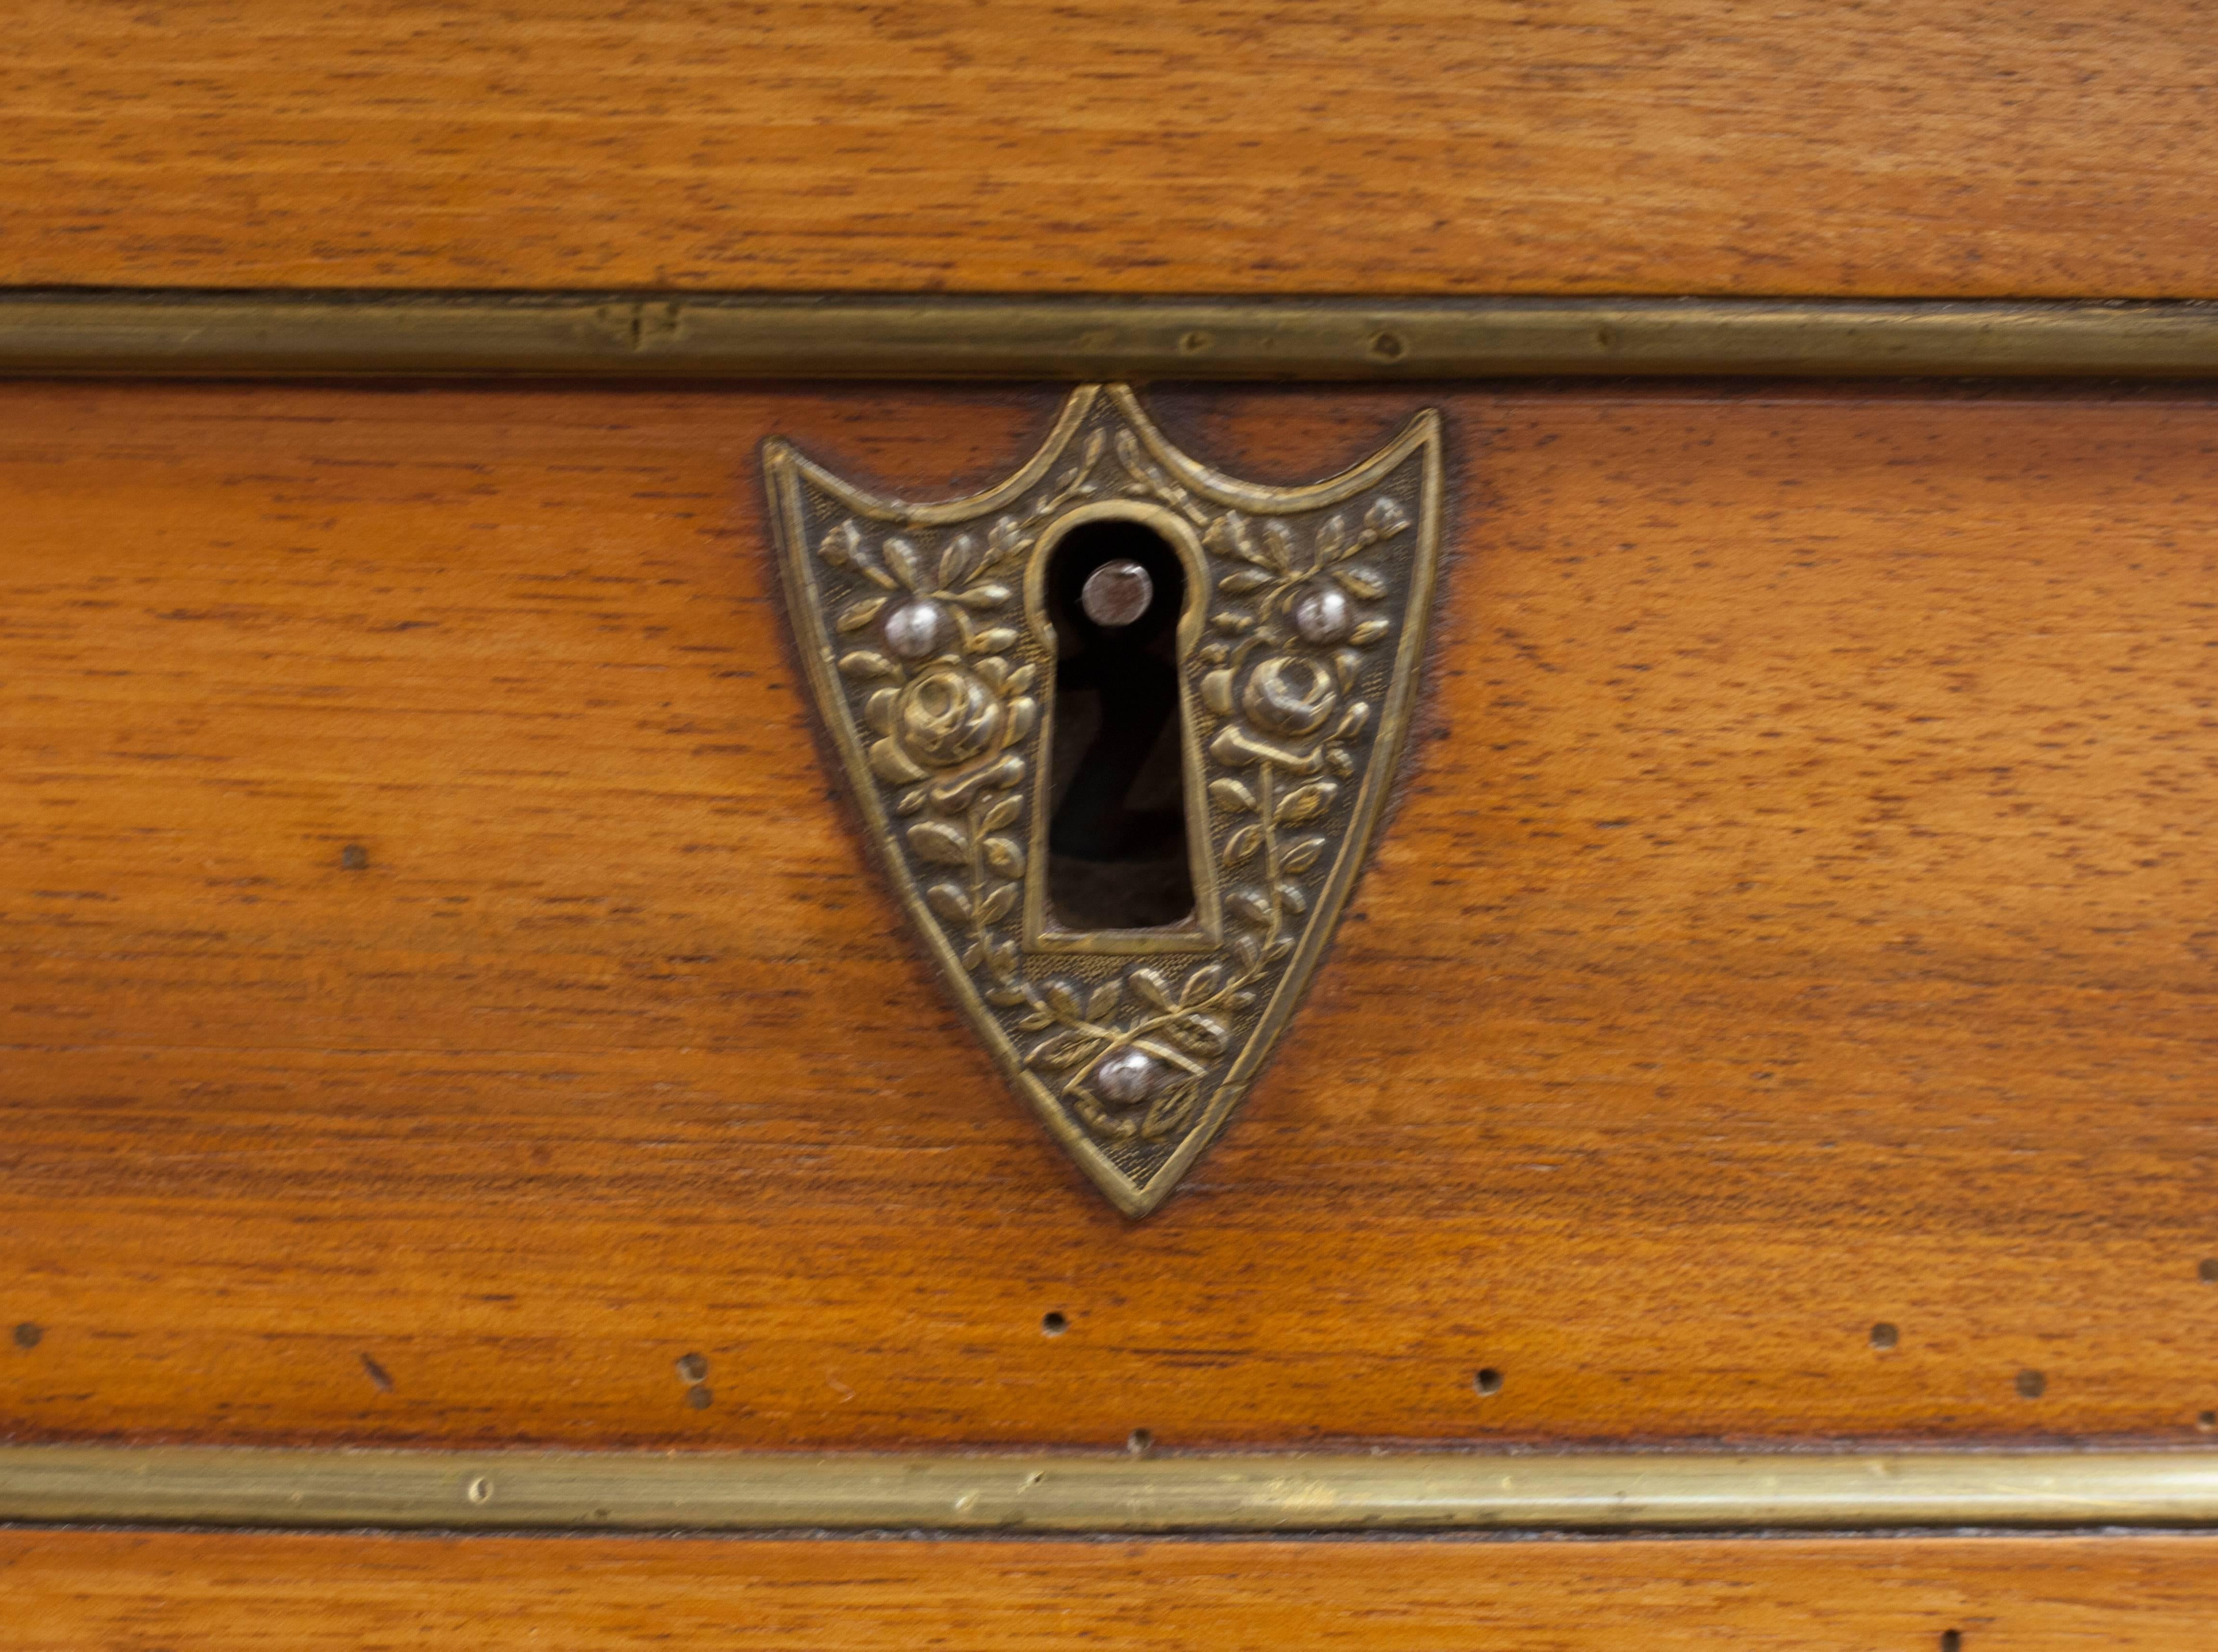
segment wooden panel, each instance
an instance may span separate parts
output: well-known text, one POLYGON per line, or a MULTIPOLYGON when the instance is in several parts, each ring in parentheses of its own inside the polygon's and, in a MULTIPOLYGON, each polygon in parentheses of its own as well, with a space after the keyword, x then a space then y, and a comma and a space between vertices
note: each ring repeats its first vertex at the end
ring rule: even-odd
POLYGON ((1447 1652, 1454 1649, 1794 1648, 1795 1652, 1932 1651, 1952 1630, 1964 1652, 2202 1646, 2218 1602, 2209 1538, 1573 1543, 1286 1544, 852 1543, 482 1539, 15 1531, 0 1533, 12 1645, 23 1652, 77 1652, 91 1646, 238 1652, 433 1644, 455 1649, 553 1644, 573 1652, 680 1645, 830 1649, 1166 1647, 1447 1652))
MULTIPOLYGON (((1528 391, 1446 398, 1459 509, 1428 728, 1402 806, 1303 1018, 1224 1146, 1158 1217, 1129 1227, 1083 1188, 943 1008, 829 803, 769 597, 753 449, 769 430, 917 492, 980 481, 1038 438, 1052 393, 397 392, 15 386, 0 393, 0 1407, 18 1436, 722 1445, 1162 1442, 2193 1437, 2213 1408, 2212 1037, 2217 405, 2209 398, 1528 391)), ((1287 480, 1365 454, 1414 404, 1403 390, 1158 395, 1190 449, 1287 480)))
POLYGON ((118 0, 36 0, 14 8, 1 88, 11 135, 0 207, 0 282, 149 285, 565 286, 1249 292, 1469 291, 2166 296, 2217 294, 2218 42, 2192 0, 2094 8, 2079 0, 1892 0, 1818 12, 1743 0, 1396 0, 1355 8, 1176 0, 1144 4, 711 5, 555 0, 522 9, 462 0, 131 6, 118 0))

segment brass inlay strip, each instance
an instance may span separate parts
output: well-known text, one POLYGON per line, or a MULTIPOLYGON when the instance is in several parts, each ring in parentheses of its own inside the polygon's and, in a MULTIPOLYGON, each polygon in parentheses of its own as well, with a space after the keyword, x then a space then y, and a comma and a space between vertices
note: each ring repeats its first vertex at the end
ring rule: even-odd
POLYGON ((1033 1456, 673 1455, 163 1447, 16 1446, 0 1448, 0 1519, 417 1529, 1219 1532, 1484 1530, 1688 1530, 2218 1525, 2218 1454, 2202 1452, 1908 1453, 1894 1455, 1390 1454, 1143 1458, 1033 1456))
POLYGON ((59 293, 0 290, 0 374, 319 378, 524 375, 695 381, 836 377, 958 379, 1407 380, 1589 375, 2218 377, 2218 303, 2188 302, 1547 299, 1164 299, 282 293, 59 293))

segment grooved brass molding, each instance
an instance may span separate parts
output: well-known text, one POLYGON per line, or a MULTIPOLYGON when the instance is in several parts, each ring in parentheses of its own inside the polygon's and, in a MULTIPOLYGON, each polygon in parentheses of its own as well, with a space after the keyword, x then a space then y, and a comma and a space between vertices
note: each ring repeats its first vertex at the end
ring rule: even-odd
MULTIPOLYGON (((1040 451, 999 486, 948 504, 917 504, 867 492, 773 440, 765 456, 796 644, 865 828, 942 980, 1013 1085, 1106 1197, 1136 1217, 1155 1209, 1224 1126, 1290 1018, 1320 961, 1385 806, 1415 697, 1438 554, 1439 420, 1425 411, 1377 455, 1329 480, 1290 489, 1238 481, 1174 449, 1124 387, 1078 388, 1040 451), (1057 857, 1049 822, 1083 777, 1052 739, 1059 679, 1069 696, 1081 634, 1121 631, 1055 609, 1050 572, 1062 548, 1106 527, 1157 547, 1165 579, 1182 572, 1183 602, 1162 595, 1161 659, 1124 644, 1125 672, 1155 671, 1156 717, 1140 746, 1162 744, 1183 826, 1168 862, 1186 917, 1081 922, 1051 896, 1053 868, 1115 869, 1121 850, 1057 857)), ((1148 780, 1137 750, 1129 770, 1094 788, 1115 809, 1148 780)), ((1105 690, 1095 747, 1118 738, 1105 690)))
POLYGON ((1276 300, 445 294, 0 292, 0 374, 23 375, 387 377, 526 374, 641 380, 858 377, 1237 380, 1490 378, 1544 375, 2023 376, 2178 378, 2218 376, 2218 304, 2202 302, 1508 299, 1276 300))
POLYGON ((1858 1529, 1979 1525, 2218 1525, 2218 1457, 2203 1452, 1723 1456, 1603 1454, 1515 1456, 1401 1454, 1166 1457, 546 1454, 169 1447, 0 1446, 0 1519, 402 1529, 1223 1532, 1354 1531, 1858 1529))

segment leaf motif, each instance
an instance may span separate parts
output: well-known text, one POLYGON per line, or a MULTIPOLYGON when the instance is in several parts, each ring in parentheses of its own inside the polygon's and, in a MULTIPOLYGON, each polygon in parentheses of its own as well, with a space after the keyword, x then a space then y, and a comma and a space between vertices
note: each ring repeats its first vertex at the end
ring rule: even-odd
POLYGON ((1322 836, 1298 838, 1287 846, 1279 857, 1279 864, 1283 871, 1297 874, 1305 871, 1315 863, 1326 845, 1327 839, 1322 836))
POLYGON ((1199 967, 1189 974, 1182 987, 1179 1001, 1182 1006, 1205 1001, 1224 986, 1226 973, 1221 964, 1211 962, 1199 967))
POLYGON ((1409 518, 1399 504, 1390 497, 1382 496, 1374 501, 1366 512, 1365 518, 1366 528, 1379 538, 1391 537, 1403 531, 1409 525, 1409 518))
POLYGON ((1249 532, 1248 520, 1238 512, 1228 512, 1211 523, 1203 535, 1205 547, 1218 554, 1228 556, 1260 566, 1268 566, 1265 558, 1256 547, 1249 532))
POLYGON ((1027 1065, 1062 1071, 1085 1061, 1102 1042, 1099 1037, 1065 1030, 1054 1034, 1033 1046, 1025 1058, 1027 1065))
POLYGON ((911 847, 921 858, 934 863, 961 867, 969 866, 970 838, 960 827, 945 821, 927 820, 911 825, 907 834, 911 847))
POLYGON ((1098 1023, 1106 1020, 1115 1010, 1122 996, 1123 983, 1120 979, 1112 976, 1094 989, 1086 1002, 1085 1019, 1098 1023))
POLYGON ((1267 543, 1269 565, 1280 573, 1291 575, 1293 572, 1295 546, 1292 531, 1283 521, 1271 520, 1264 523, 1264 535, 1267 543))
POLYGON ((1348 528, 1344 517, 1336 514, 1325 520, 1317 529, 1314 537, 1314 547, 1317 566, 1341 557, 1349 540, 1348 528))
POLYGON ((1354 767, 1354 761, 1343 749, 1335 746, 1328 748, 1325 753, 1325 763, 1335 773, 1345 777, 1352 776, 1354 767))
POLYGON ((839 616, 836 622, 836 628, 842 633, 849 633, 861 629, 873 621, 889 599, 884 594, 860 598, 850 604, 839 616))
POLYGON ((914 814, 922 808, 928 796, 928 789, 919 786, 902 795, 896 803, 896 814, 905 816, 914 814))
POLYGON ((1260 826, 1251 823, 1237 829, 1228 838, 1222 852, 1223 863, 1229 868, 1237 867, 1253 856, 1261 845, 1263 833, 1260 826))
POLYGON ((1197 652, 1197 657, 1203 664, 1214 666, 1222 665, 1229 659, 1230 651, 1224 642, 1212 640, 1204 645, 1197 652))
POLYGON ((982 995, 988 1003, 997 1007, 1010 1008, 1025 1003, 1028 998, 1023 987, 1012 983, 997 983, 986 987, 982 991, 982 995))
POLYGON ((926 900, 934 913, 951 922, 968 922, 972 915, 970 902, 962 890, 951 883, 941 882, 930 885, 925 892, 926 900))
POLYGON ((970 533, 957 535, 943 550, 939 565, 939 586, 944 590, 950 590, 961 585, 970 575, 976 561, 979 543, 970 533))
POLYGON ((971 638, 968 646, 970 652, 981 654, 999 653, 1018 642, 1019 634, 1010 628, 990 628, 977 634, 971 638))
POLYGON ((1348 705, 1332 738, 1342 739, 1348 739, 1360 733, 1368 721, 1371 708, 1367 702, 1357 700, 1348 705))
POLYGON ((865 702, 863 715, 866 726, 878 734, 890 734, 894 723, 894 714, 898 697, 898 690, 889 688, 874 691, 865 702))
POLYGON ((955 600, 972 609, 982 611, 1002 606, 1011 600, 1013 593, 1008 586, 996 583, 989 583, 972 587, 956 595, 955 600))
POLYGON ((1012 883, 1000 886, 988 894, 978 908, 981 922, 992 923, 1004 918, 1013 908, 1019 886, 1012 883))
POLYGON ((1291 937, 1281 937, 1272 943, 1265 950, 1264 956, 1266 962, 1276 962, 1294 950, 1295 942, 1291 937))
POLYGON ((1273 576, 1262 571, 1248 568, 1240 568, 1228 572, 1219 579, 1217 589, 1222 595, 1236 596, 1254 591, 1273 583, 1273 576))
POLYGON ((1030 541, 1015 517, 1003 517, 996 519, 988 530, 987 541, 988 551, 982 567, 996 566, 1018 556, 1029 548, 1030 541))
POLYGON ((996 874, 1014 879, 1023 875, 1025 858, 1023 851, 1014 840, 1003 835, 985 838, 982 847, 987 863, 996 874))
POLYGON ((890 739, 882 739, 872 743, 866 755, 872 772, 889 783, 905 784, 922 779, 926 771, 908 757, 896 742, 890 739))
POLYGON ((1260 944, 1253 936, 1240 932, 1234 937, 1232 945, 1236 958, 1239 963, 1243 975, 1251 974, 1260 968, 1262 961, 1260 944))
POLYGON ((897 668, 882 653, 868 650, 858 650, 843 655, 837 664, 842 674, 857 680, 866 680, 898 675, 897 668))
POLYGON ((997 799, 987 808, 980 822, 981 829, 988 832, 996 831, 1011 824, 1023 813, 1023 799, 1014 795, 1007 795, 997 799))
POLYGON ((1373 571, 1362 566, 1350 566, 1336 569, 1332 577, 1352 595, 1365 600, 1378 600, 1386 594, 1388 588, 1385 579, 1373 571))
POLYGON ((888 568, 902 585, 914 593, 922 594, 926 588, 922 557, 915 545, 905 536, 889 536, 883 543, 883 552, 888 568))
POLYGON ((1160 974, 1152 968, 1143 967, 1133 969, 1127 977, 1127 982, 1136 995, 1158 1009, 1169 1010, 1173 1007, 1167 986, 1160 974))
POLYGON ((1014 939, 997 939, 989 942, 988 948, 988 962, 996 971, 1005 974, 1013 972, 1018 960, 1018 946, 1014 939))
POLYGON ((1044 1007, 1036 1007, 1032 1012, 1020 1019, 1015 1024, 1018 1030, 1024 1031, 1038 1030, 1054 1024, 1054 1016, 1044 1007))
POLYGON ((1240 916, 1251 922, 1261 925, 1269 923, 1272 914, 1269 902, 1260 891, 1251 888, 1242 888, 1231 892, 1226 898, 1226 905, 1240 916))
POLYGON ((1036 666, 1027 664, 1018 668, 1008 678, 1005 689, 1007 694, 1016 695, 1025 693, 1034 682, 1037 673, 1036 666))
POLYGON ((1254 811, 1257 807, 1257 801, 1254 793, 1242 783, 1226 777, 1220 777, 1210 783, 1209 794, 1211 801, 1217 807, 1232 812, 1254 811))
POLYGON ((1045 1002, 1058 1016, 1067 1020, 1082 1019, 1082 1005, 1075 984, 1063 978, 1053 978, 1044 983, 1043 991, 1045 1002))
POLYGON ((1344 693, 1354 687, 1363 662, 1361 655, 1350 648, 1342 648, 1335 652, 1333 659, 1336 682, 1344 693))
POLYGON ((1213 1017, 1201 1014, 1187 1014, 1176 1018, 1165 1029, 1169 1039, 1191 1054, 1206 1058, 1223 1055, 1228 1045, 1229 1030, 1223 1022, 1213 1017))
POLYGON ((1139 1133, 1146 1140, 1159 1140, 1182 1127, 1191 1115, 1199 1087, 1190 1081, 1167 1091, 1151 1104, 1140 1125, 1139 1133))
POLYGON ((838 567, 851 566, 858 559, 863 540, 860 531, 852 520, 841 522, 824 535, 818 546, 818 554, 827 564, 838 567))
POLYGON ((1331 782, 1316 782, 1298 788, 1286 795, 1277 805, 1273 820, 1279 825, 1292 825, 1312 819, 1328 810, 1337 794, 1338 785, 1331 782))
POLYGON ((997 656, 990 656, 978 661, 973 668, 978 677, 998 691, 1001 690, 1008 675, 1007 661, 997 656))
POLYGON ((1306 913, 1309 903, 1307 894, 1299 885, 1290 881, 1281 881, 1277 887, 1283 905, 1298 913, 1306 913))
POLYGON ((1365 621, 1357 625, 1350 634, 1350 641, 1358 645, 1368 644, 1385 635, 1391 628, 1391 622, 1382 617, 1365 621))
POLYGON ((1037 713, 1037 702, 1027 696, 1015 698, 1008 704, 1005 739, 1010 744, 1019 743, 1026 739, 1033 727, 1037 713))
POLYGON ((1118 458, 1137 486, 1127 492, 1151 492, 1176 504, 1180 492, 1143 455, 1133 432, 1128 429, 1119 430, 1115 441, 1118 458))
POLYGON ((1211 616, 1211 623, 1219 632, 1230 635, 1241 634, 1253 628, 1256 622, 1255 616, 1243 613, 1227 610, 1211 616))
POLYGON ((1200 692, 1205 706, 1211 712, 1220 716, 1229 715, 1231 712, 1233 673, 1230 670, 1219 669, 1206 673, 1201 681, 1200 692))

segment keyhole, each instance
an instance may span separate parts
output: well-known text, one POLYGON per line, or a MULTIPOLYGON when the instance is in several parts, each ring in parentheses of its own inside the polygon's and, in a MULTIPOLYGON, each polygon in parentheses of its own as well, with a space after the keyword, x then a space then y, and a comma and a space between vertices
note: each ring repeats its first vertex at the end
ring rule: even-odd
POLYGON ((1050 736, 1051 805, 1048 900, 1059 927, 1079 931, 1139 929, 1177 924, 1192 918, 1195 904, 1186 832, 1183 725, 1177 641, 1186 581, 1180 558, 1161 534, 1140 520, 1108 517, 1079 524, 1056 544, 1047 573, 1048 605, 1057 642, 1055 705, 1050 736))

